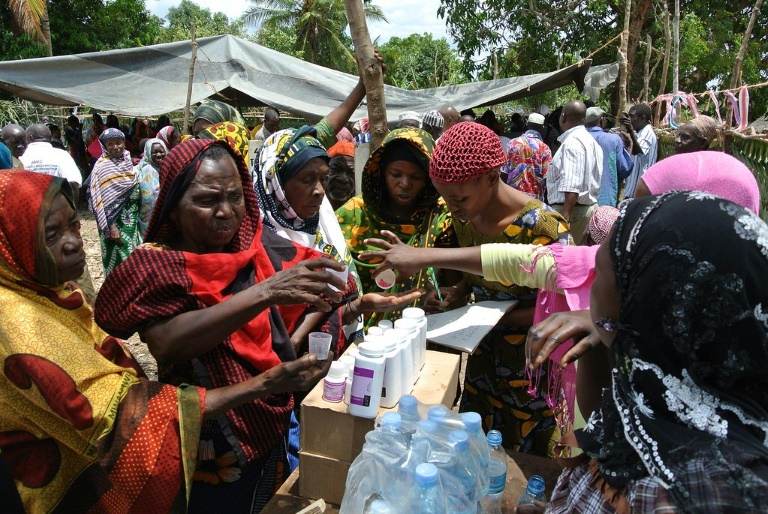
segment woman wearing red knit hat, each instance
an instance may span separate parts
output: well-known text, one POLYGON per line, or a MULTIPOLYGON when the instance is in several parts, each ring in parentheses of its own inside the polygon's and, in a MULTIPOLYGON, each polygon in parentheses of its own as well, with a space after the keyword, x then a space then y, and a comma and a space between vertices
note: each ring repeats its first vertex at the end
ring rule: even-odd
MULTIPOLYGON (((493 131, 477 123, 465 122, 457 124, 444 133, 435 149, 430 166, 430 178, 450 209, 459 243, 461 247, 476 246, 486 243, 572 244, 567 222, 556 212, 542 202, 514 189, 501 181, 499 171, 506 158, 499 139, 493 131)), ((545 456, 550 455, 558 437, 552 406, 545 401, 547 370, 538 370, 534 381, 540 381, 535 396, 529 395, 530 383, 525 373, 525 346, 526 334, 533 321, 536 290, 488 281, 477 275, 465 273, 464 280, 472 287, 476 301, 516 299, 520 302, 517 307, 505 315, 469 358, 460 410, 480 412, 486 430, 495 429, 502 432, 505 446, 513 450, 545 456)))

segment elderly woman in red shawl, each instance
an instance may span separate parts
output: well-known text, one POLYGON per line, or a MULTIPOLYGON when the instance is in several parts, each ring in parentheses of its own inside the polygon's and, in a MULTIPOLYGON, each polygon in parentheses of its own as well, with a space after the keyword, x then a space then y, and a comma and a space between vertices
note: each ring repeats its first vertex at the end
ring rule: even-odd
MULTIPOLYGON (((202 421, 221 418, 229 408, 282 392, 309 387, 324 374, 328 363, 319 364, 314 356, 275 366, 265 373, 232 386, 215 389, 150 382, 119 340, 107 335, 94 323, 93 312, 80 291, 71 281, 83 273, 85 257, 73 192, 65 180, 47 175, 5 169, 0 174, 0 371, 0 449, 27 512, 186 512, 202 421)), ((10 496, 0 496, 0 512, 12 507, 10 496)))
MULTIPOLYGON (((274 368, 297 358, 288 336, 308 307, 340 316, 343 301, 351 301, 357 293, 353 280, 345 283, 327 270, 341 271, 343 266, 313 250, 262 230, 256 198, 244 159, 223 141, 197 139, 180 144, 171 151, 160 168, 161 188, 144 243, 106 279, 96 303, 96 321, 110 333, 125 335, 138 332, 160 364, 160 378, 175 383, 191 383, 208 389, 236 384, 251 377, 265 376, 265 392, 271 392, 269 376, 274 368)), ((189 512, 210 511, 258 512, 287 473, 286 441, 294 402, 292 394, 278 390, 203 424, 189 512)))

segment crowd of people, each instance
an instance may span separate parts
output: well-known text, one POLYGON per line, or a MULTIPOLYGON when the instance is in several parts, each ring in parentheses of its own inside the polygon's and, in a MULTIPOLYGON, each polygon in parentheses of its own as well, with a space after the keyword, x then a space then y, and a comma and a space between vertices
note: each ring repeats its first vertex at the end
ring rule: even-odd
POLYGON ((448 106, 404 114, 363 166, 359 194, 355 195, 355 146, 370 140, 368 120, 349 121, 366 92, 361 80, 345 100, 317 124, 281 129, 279 111, 267 108, 262 125, 249 128, 236 108, 208 99, 196 109, 189 136, 162 117, 155 126, 138 119, 122 129, 116 116, 94 115, 87 130, 71 115, 64 133, 52 124, 8 125, 0 131, 0 350, 0 492, 12 511, 47 512, 208 511, 259 512, 297 464, 299 433, 297 396, 319 382, 337 357, 367 329, 415 304, 431 314, 482 300, 517 300, 468 359, 458 410, 480 412, 485 430, 501 430, 506 448, 552 458, 579 447, 584 453, 567 461, 550 503, 551 512, 763 512, 768 510, 768 383, 760 368, 768 352, 767 291, 762 288, 761 273, 768 270, 768 227, 759 219, 760 192, 753 174, 733 156, 708 149, 718 134, 714 120, 701 115, 677 130, 676 155, 660 160, 649 106, 637 103, 615 121, 601 109, 574 99, 556 110, 515 116, 506 131, 490 109, 480 116, 448 106), (82 196, 97 222, 105 280, 97 294, 88 275, 77 210, 82 196), (137 332, 159 365, 158 381, 151 381, 121 341, 137 332), (332 334, 332 351, 325 362, 306 352, 308 335, 315 330, 332 334), (375 279, 388 268, 398 271, 398 283, 382 291, 375 279), (587 424, 573 431, 578 408, 587 424), (249 145, 256 145, 257 159, 248 164, 249 145))

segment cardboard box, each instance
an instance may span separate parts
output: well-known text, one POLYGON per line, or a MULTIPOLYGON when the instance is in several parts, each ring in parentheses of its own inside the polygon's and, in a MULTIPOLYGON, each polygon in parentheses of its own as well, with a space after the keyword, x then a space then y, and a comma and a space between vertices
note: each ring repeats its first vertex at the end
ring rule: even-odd
MULTIPOLYGON (((344 402, 330 403, 322 399, 323 384, 321 380, 301 404, 301 451, 311 454, 326 457, 350 464, 360 452, 365 441, 365 436, 374 426, 374 420, 356 417, 347 413, 348 407, 344 402)), ((459 355, 427 350, 425 364, 411 394, 424 404, 442 404, 451 409, 456 394, 460 360, 459 355)), ((379 415, 390 410, 397 410, 396 405, 394 409, 379 409, 379 415)), ((303 471, 305 462, 300 461, 303 471)))
POLYGON ((299 469, 298 492, 301 497, 312 499, 322 499, 329 503, 340 505, 344 495, 347 475, 350 469, 351 463, 306 452, 302 450, 299 454, 300 465, 299 469))

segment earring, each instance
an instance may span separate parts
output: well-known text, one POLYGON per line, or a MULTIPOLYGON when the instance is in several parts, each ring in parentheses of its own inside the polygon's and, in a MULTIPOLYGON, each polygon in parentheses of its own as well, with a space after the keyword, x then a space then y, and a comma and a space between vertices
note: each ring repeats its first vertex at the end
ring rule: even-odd
POLYGON ((613 332, 617 328, 617 324, 615 321, 608 318, 601 318, 593 323, 598 327, 602 328, 608 332, 613 332))

